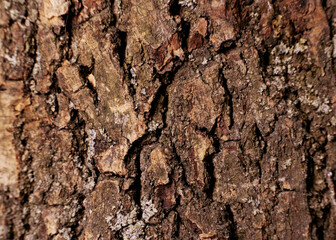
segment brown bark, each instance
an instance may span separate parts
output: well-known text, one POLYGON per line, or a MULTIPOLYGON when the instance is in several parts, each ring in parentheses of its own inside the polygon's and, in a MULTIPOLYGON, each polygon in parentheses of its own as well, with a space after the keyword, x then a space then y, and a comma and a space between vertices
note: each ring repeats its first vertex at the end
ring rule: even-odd
POLYGON ((285 239, 336 239, 336 202, 335 198, 336 164, 336 89, 335 84, 336 32, 336 4, 334 0, 283 0, 277 1, 219 0, 2 0, 0 7, 0 239, 285 239))

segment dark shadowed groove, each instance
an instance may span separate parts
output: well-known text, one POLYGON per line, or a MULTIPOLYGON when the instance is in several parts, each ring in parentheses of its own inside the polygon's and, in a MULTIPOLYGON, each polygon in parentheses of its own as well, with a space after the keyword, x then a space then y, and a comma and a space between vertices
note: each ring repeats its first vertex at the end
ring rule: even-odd
POLYGON ((233 103, 233 97, 228 87, 227 80, 224 76, 223 71, 223 69, 220 69, 219 74, 219 78, 225 91, 225 99, 226 103, 229 107, 229 112, 230 122, 229 129, 231 129, 233 127, 234 123, 233 110, 234 112, 233 103))
POLYGON ((169 13, 173 16, 179 15, 180 14, 181 6, 179 3, 179 0, 171 0, 169 4, 169 13))
POLYGON ((96 60, 92 59, 92 65, 88 67, 89 66, 80 65, 79 67, 79 71, 80 75, 84 81, 85 85, 90 91, 92 95, 94 105, 97 107, 99 103, 99 98, 97 90, 95 88, 88 79, 88 76, 93 72, 94 68, 95 61, 96 60))
POLYGON ((68 32, 67 46, 68 50, 65 57, 66 59, 70 59, 71 58, 69 50, 71 49, 73 33, 72 32, 73 28, 72 23, 73 25, 73 20, 75 16, 74 7, 75 7, 73 2, 70 3, 69 9, 67 14, 63 16, 62 17, 65 22, 65 30, 67 34, 68 32))
POLYGON ((220 47, 218 51, 218 53, 226 53, 236 48, 236 41, 234 40, 229 40, 227 41, 226 41, 222 43, 221 43, 220 47))
POLYGON ((238 240, 236 225, 235 221, 234 220, 234 216, 232 211, 230 205, 226 205, 226 207, 225 208, 228 215, 228 220, 230 221, 229 226, 230 236, 230 240, 238 240))
POLYGON ((216 179, 214 174, 215 172, 215 167, 213 161, 214 157, 220 152, 220 141, 216 134, 215 133, 218 119, 216 119, 216 121, 213 126, 211 130, 209 131, 208 132, 206 128, 197 128, 195 129, 205 133, 212 141, 212 145, 214 149, 213 153, 207 155, 204 160, 205 167, 207 175, 206 177, 207 179, 204 191, 208 199, 212 200, 213 202, 213 194, 216 182, 216 179))
POLYGON ((212 200, 213 199, 213 195, 214 189, 216 183, 216 179, 214 175, 214 169, 213 159, 215 155, 216 157, 217 152, 215 152, 205 157, 204 162, 205 160, 205 166, 207 174, 207 177, 208 179, 206 183, 205 192, 207 197, 212 200))
POLYGON ((180 36, 182 40, 182 49, 184 50, 186 58, 188 58, 188 40, 190 32, 190 23, 182 19, 181 22, 181 27, 180 36))
POLYGON ((180 166, 182 170, 181 176, 181 180, 184 185, 185 185, 190 189, 192 189, 192 186, 190 185, 189 184, 186 177, 186 171, 184 167, 180 156, 178 155, 176 147, 174 143, 172 144, 173 148, 172 148, 174 156, 177 161, 178 166, 180 166))
POLYGON ((119 42, 118 51, 120 66, 123 67, 125 63, 126 50, 127 44, 127 32, 121 31, 119 29, 118 34, 119 42))

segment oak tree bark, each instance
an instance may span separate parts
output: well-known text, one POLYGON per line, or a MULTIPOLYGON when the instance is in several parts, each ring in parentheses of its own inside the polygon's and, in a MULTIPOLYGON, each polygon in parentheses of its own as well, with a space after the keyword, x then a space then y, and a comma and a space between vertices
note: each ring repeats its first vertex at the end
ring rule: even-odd
POLYGON ((336 33, 336 2, 332 0, 282 0, 276 1, 240 0, 1 0, 0 8, 0 239, 278 239, 336 239, 336 201, 335 197, 336 165, 336 89, 335 85, 336 33))

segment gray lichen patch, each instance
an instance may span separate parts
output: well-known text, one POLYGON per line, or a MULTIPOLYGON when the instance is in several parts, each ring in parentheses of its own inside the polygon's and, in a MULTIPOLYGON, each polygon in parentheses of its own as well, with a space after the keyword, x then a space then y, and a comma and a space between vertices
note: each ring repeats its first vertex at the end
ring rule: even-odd
POLYGON ((139 210, 136 205, 133 210, 128 213, 124 213, 123 209, 118 210, 115 215, 111 216, 107 216, 105 219, 109 226, 112 231, 121 231, 123 238, 128 240, 143 239, 144 231, 145 226, 149 219, 155 215, 159 211, 155 207, 152 201, 145 198, 141 202, 142 219, 137 218, 139 214, 139 210))
POLYGON ((107 223, 109 224, 111 230, 113 231, 117 231, 123 228, 136 222, 137 221, 138 209, 136 206, 130 213, 124 214, 123 215, 122 210, 119 210, 116 214, 116 216, 108 216, 105 218, 107 223))
POLYGON ((146 222, 148 222, 149 219, 155 215, 158 211, 153 203, 152 199, 148 199, 144 198, 141 202, 142 215, 142 219, 146 222))
POLYGON ((143 238, 144 234, 144 230, 145 224, 143 221, 139 221, 132 225, 130 225, 123 230, 122 235, 124 240, 135 240, 139 239, 140 240, 145 238, 143 238))

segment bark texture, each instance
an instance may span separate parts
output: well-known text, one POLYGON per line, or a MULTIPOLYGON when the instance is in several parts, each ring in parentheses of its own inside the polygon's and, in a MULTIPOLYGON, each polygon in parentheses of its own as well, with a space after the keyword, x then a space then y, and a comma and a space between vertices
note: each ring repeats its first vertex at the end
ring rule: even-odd
POLYGON ((0 239, 203 239, 336 239, 336 201, 335 197, 336 167, 336 79, 336 0, 281 0, 277 1, 241 0, 0 0, 0 239))

